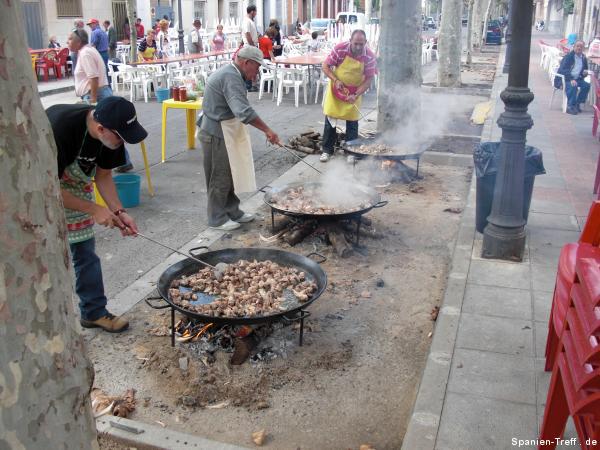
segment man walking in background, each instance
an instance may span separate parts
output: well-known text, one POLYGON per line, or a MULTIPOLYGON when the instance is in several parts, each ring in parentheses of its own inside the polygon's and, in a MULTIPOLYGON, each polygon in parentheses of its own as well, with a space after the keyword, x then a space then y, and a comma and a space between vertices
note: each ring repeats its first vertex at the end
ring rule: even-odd
POLYGON ((108 36, 105 32, 101 30, 98 19, 90 19, 87 24, 90 28, 92 30, 90 40, 90 45, 96 49, 104 62, 107 75, 108 73, 108 63, 109 53, 108 55, 109 43, 108 36))
POLYGON ((111 25, 109 20, 105 20, 103 23, 106 33, 108 37, 109 49, 109 57, 112 61, 116 58, 117 38, 117 34, 115 28, 111 25))
MULTIPOLYGON (((257 9, 255 5, 249 5, 247 8, 247 15, 244 19, 242 26, 242 35, 243 41, 245 46, 249 46, 258 47, 258 33, 256 25, 254 19, 257 13, 257 9)), ((258 91, 258 88, 254 87, 251 79, 248 79, 245 81, 248 92, 254 92, 258 91)))

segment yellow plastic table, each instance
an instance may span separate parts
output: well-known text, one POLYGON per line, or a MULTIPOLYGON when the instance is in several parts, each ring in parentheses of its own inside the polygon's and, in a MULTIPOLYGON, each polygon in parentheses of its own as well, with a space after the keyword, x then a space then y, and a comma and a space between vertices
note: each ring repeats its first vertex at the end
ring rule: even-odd
MULTIPOLYGON (((140 144, 143 158, 144 162, 145 172, 147 180, 149 194, 153 197, 155 193, 152 183, 150 173, 150 169, 147 157, 145 142, 143 140, 140 144)), ((95 181, 94 184, 94 191, 95 195, 96 203, 102 206, 107 206, 99 191, 97 189, 95 181)))
POLYGON ((169 108, 182 109, 186 109, 186 117, 188 148, 190 150, 195 148, 195 141, 196 115, 195 111, 202 109, 202 99, 196 99, 198 100, 183 102, 169 99, 162 102, 162 162, 164 163, 166 159, 166 127, 167 112, 169 108))

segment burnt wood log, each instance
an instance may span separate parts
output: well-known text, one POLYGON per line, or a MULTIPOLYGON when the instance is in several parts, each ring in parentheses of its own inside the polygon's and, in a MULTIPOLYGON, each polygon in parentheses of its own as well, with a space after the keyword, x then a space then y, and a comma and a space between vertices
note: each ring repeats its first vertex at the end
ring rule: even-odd
POLYGON ((287 228, 291 228, 293 226, 293 222, 290 217, 286 216, 283 216, 282 218, 275 222, 275 225, 273 231, 275 233, 277 233, 287 228))
POLYGON ((327 227, 327 236, 337 255, 343 258, 349 258, 353 253, 353 249, 346 239, 344 233, 337 224, 333 224, 327 227))
MULTIPOLYGON (((361 236, 365 236, 374 239, 380 239, 384 238, 384 234, 377 231, 367 226, 366 227, 364 223, 362 224, 359 232, 361 236)), ((351 233, 354 235, 356 234, 356 222, 343 222, 341 225, 344 231, 351 233)))
POLYGON ((282 239, 291 246, 294 246, 303 240, 307 236, 313 232, 315 225, 313 221, 310 221, 300 224, 289 231, 283 234, 282 239))

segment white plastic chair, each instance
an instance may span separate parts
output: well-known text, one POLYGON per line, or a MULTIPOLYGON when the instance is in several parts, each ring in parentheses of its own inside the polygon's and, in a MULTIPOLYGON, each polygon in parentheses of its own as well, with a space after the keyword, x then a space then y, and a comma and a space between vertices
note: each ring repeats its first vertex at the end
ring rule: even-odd
POLYGON ((319 95, 319 88, 322 84, 323 88, 323 100, 321 101, 324 101, 325 95, 326 90, 328 86, 330 80, 329 79, 322 70, 320 72, 319 70, 319 75, 316 80, 315 104, 317 104, 319 95))
POLYGON ((266 65, 260 67, 260 75, 259 90, 258 99, 261 100, 264 90, 264 86, 266 82, 267 85, 267 91, 272 90, 273 94, 272 98, 275 98, 275 91, 276 76, 277 70, 275 65, 267 63, 265 63, 266 65))
POLYGON ((295 94, 295 106, 299 107, 299 92, 300 88, 303 88, 304 94, 304 103, 307 104, 307 91, 308 85, 307 72, 301 69, 287 68, 278 69, 277 76, 278 84, 277 91, 277 105, 279 106, 282 101, 283 89, 285 88, 287 93, 290 88, 294 88, 295 94))
POLYGON ((126 72, 126 77, 124 80, 124 85, 129 85, 130 93, 130 101, 132 102, 137 99, 137 96, 139 89, 143 89, 144 100, 147 104, 151 91, 150 87, 152 84, 152 78, 148 74, 143 68, 137 67, 139 68, 132 69, 126 72))
POLYGON ((553 74, 554 75, 551 79, 551 81, 553 88, 552 96, 550 97, 549 107, 551 110, 555 94, 558 91, 562 91, 562 105, 561 105, 563 113, 565 113, 567 109, 567 105, 568 99, 566 94, 566 90, 565 79, 564 75, 557 73, 558 68, 557 66, 553 74), (556 88, 554 85, 554 81, 555 77, 559 77, 562 81, 561 88, 556 88))

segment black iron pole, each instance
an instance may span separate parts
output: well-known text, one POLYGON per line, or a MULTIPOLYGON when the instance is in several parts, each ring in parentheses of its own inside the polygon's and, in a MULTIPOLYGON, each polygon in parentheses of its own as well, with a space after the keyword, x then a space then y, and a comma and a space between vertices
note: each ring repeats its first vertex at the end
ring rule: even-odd
POLYGON ((509 0, 508 11, 508 25, 506 30, 505 39, 506 46, 505 59, 503 69, 503 73, 509 73, 510 65, 511 46, 512 36, 512 20, 511 16, 512 14, 512 10, 513 0, 509 0))
POLYGON ((527 112, 527 106, 535 97, 528 87, 528 78, 531 40, 531 22, 533 2, 525 0, 513 2, 510 20, 512 31, 512 44, 509 75, 507 88, 501 93, 501 98, 505 104, 505 110, 498 119, 498 125, 503 129, 500 148, 500 165, 497 175, 491 214, 484 232, 482 256, 486 258, 493 258, 517 261, 522 260, 525 243, 525 221, 523 217, 524 187, 525 146, 527 130, 533 126, 533 120, 527 112))
POLYGON ((179 54, 183 54, 185 53, 184 42, 184 33, 182 19, 182 15, 181 0, 177 0, 178 10, 178 19, 179 25, 178 32, 179 54))

